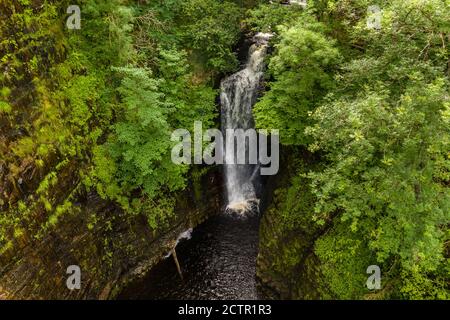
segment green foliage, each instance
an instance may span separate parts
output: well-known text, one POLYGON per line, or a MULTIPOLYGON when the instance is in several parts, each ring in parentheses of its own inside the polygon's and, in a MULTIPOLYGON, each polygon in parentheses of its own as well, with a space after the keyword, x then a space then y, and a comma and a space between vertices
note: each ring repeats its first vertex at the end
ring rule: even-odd
POLYGON ((118 90, 121 96, 122 108, 116 111, 119 117, 107 142, 103 145, 97 148, 94 154, 94 162, 96 166, 94 173, 99 181, 97 188, 100 194, 116 200, 126 209, 137 210, 127 202, 133 192, 140 189, 143 195, 151 199, 185 188, 185 177, 188 167, 175 164, 171 161, 171 149, 174 143, 170 141, 171 131, 180 128, 190 128, 194 125, 192 119, 203 121, 204 125, 213 125, 215 91, 203 85, 193 85, 190 80, 192 76, 189 71, 185 53, 172 50, 161 50, 158 60, 158 74, 161 78, 155 79, 150 71, 142 68, 116 68, 117 72, 121 73, 123 77, 122 83, 118 90))
MULTIPOLYGON (((311 149, 325 152, 328 165, 325 170, 310 174, 317 199, 316 208, 318 222, 327 220, 336 211, 340 212, 338 220, 348 224, 351 232, 359 234, 380 264, 395 259, 404 274, 410 274, 411 278, 435 277, 445 265, 445 227, 450 219, 450 196, 447 186, 449 175, 449 133, 448 118, 449 102, 448 98, 449 84, 443 73, 448 56, 442 56, 442 45, 434 34, 424 28, 440 32, 442 18, 439 11, 430 19, 428 15, 431 4, 412 4, 404 8, 394 1, 391 8, 385 9, 385 15, 389 17, 379 36, 362 31, 360 26, 355 27, 355 37, 361 37, 370 43, 364 55, 348 63, 340 80, 342 84, 335 94, 328 97, 328 101, 314 112, 315 126, 307 131, 314 139, 311 149), (420 32, 420 36, 412 42, 409 37, 410 32, 420 32), (407 18, 406 11, 416 11, 412 18, 407 18), (406 24, 408 28, 398 29, 400 24, 406 24), (387 41, 395 35, 397 42, 387 41), (425 57, 423 50, 428 50, 425 57)), ((415 296, 410 284, 404 284, 410 289, 401 289, 402 293, 408 292, 407 297, 415 296)), ((322 249, 318 254, 328 265, 329 261, 322 249)), ((443 297, 447 294, 442 290, 429 296, 443 297)), ((346 239, 344 233, 337 238, 346 239)), ((441 4, 435 2, 434 10, 441 4)))
MULTIPOLYGON (((357 299, 368 293, 366 286, 367 275, 366 270, 369 265, 377 264, 375 258, 367 246, 362 232, 349 234, 348 230, 352 227, 347 223, 338 222, 334 227, 316 241, 315 246, 315 252, 322 262, 321 268, 322 276, 319 281, 321 294, 324 299, 357 299)), ((384 283, 387 279, 387 275, 382 273, 384 283)))
MULTIPOLYGON (((178 51, 181 47, 186 50, 191 65, 197 68, 197 76, 209 80, 213 80, 219 74, 232 71, 237 67, 237 60, 233 52, 233 48, 240 36, 240 22, 243 11, 239 6, 232 1, 202 0, 174 0, 170 1, 152 2, 146 6, 137 8, 143 13, 138 19, 137 39, 139 47, 156 56, 161 49, 174 49, 174 45, 178 51)), ((150 60, 153 66, 158 67, 158 62, 150 60)), ((153 59, 148 54, 144 59, 153 59)))
POLYGON ((303 10, 300 6, 287 6, 277 2, 270 4, 263 4, 254 9, 249 10, 247 19, 245 21, 253 32, 273 32, 277 30, 281 26, 287 27, 291 26, 302 16, 303 10))
POLYGON ((434 274, 428 274, 415 270, 411 272, 404 272, 401 274, 402 284, 401 293, 404 298, 414 300, 432 299, 433 300, 449 300, 450 296, 448 288, 449 265, 448 260, 443 270, 439 270, 434 274))
POLYGON ((241 14, 241 9, 232 2, 226 1, 221 2, 210 0, 191 0, 187 1, 183 1, 181 12, 182 17, 190 23, 181 27, 182 36, 185 40, 196 53, 197 58, 200 58, 206 62, 206 66, 220 72, 225 72, 233 70, 237 65, 237 60, 232 50, 232 46, 237 42, 240 30, 239 25, 241 14))
POLYGON ((173 164, 170 158, 170 149, 171 145, 169 125, 167 121, 168 115, 172 111, 169 104, 162 102, 162 93, 158 92, 158 81, 150 78, 149 72, 143 69, 121 68, 117 71, 124 73, 125 76, 119 89, 123 103, 122 120, 114 125, 112 134, 108 142, 101 147, 96 155, 106 187, 99 190, 103 193, 105 190, 107 195, 112 198, 116 197, 115 191, 126 194, 142 186, 142 191, 151 198, 156 196, 158 192, 163 192, 161 186, 167 186, 170 191, 174 191, 184 186, 180 175, 186 168, 173 164), (111 158, 115 165, 110 169, 102 169, 106 163, 101 156, 106 154, 107 158, 111 158), (115 178, 108 176, 104 177, 105 170, 115 178), (119 187, 112 188, 110 184, 112 182, 119 187))
POLYGON ((254 107, 254 116, 258 128, 279 128, 282 143, 301 145, 307 142, 304 133, 305 127, 310 123, 308 119, 308 112, 312 110, 324 94, 334 86, 332 68, 339 62, 339 51, 333 47, 333 41, 319 32, 324 29, 321 24, 306 19, 299 22, 290 28, 280 27, 280 43, 276 45, 276 51, 269 64, 269 71, 274 80, 269 83, 269 90, 254 107))
MULTIPOLYGON (((381 30, 367 30, 365 15, 369 1, 314 1, 307 11, 323 23, 312 31, 298 23, 290 28, 280 27, 279 42, 268 67, 273 78, 269 90, 254 109, 257 127, 268 126, 281 129, 281 139, 284 144, 308 144, 310 150, 321 156, 322 165, 312 169, 308 175, 315 212, 308 218, 328 231, 315 241, 315 253, 320 261, 320 277, 317 281, 324 298, 363 298, 448 299, 448 227, 450 219, 450 194, 448 190, 450 162, 449 153, 449 57, 448 18, 450 8, 445 1, 382 1, 383 16, 381 30), (378 264, 382 270, 382 289, 378 294, 365 290, 365 269, 372 264, 378 264), (332 37, 335 41, 326 41, 327 37, 332 37)), ((302 221, 296 208, 291 214, 293 221, 302 221)), ((281 21, 277 11, 272 19, 281 21)), ((286 193, 296 191, 293 184, 286 193)), ((305 16, 298 20, 309 21, 305 16)))
POLYGON ((147 218, 147 222, 152 229, 155 230, 163 228, 168 227, 168 223, 170 218, 174 216, 175 200, 176 199, 167 197, 168 198, 161 198, 157 201, 153 201, 147 202, 143 209, 145 210, 147 218))
POLYGON ((0 84, 0 183, 0 246, 5 253, 10 252, 21 238, 40 238, 67 214, 77 215, 78 209, 73 205, 84 192, 94 189, 103 197, 116 202, 131 214, 146 213, 152 228, 162 226, 173 213, 173 192, 185 188, 187 167, 173 165, 170 159, 170 133, 176 128, 192 128, 193 119, 203 121, 205 126, 213 127, 216 115, 215 99, 217 92, 212 87, 212 75, 233 69, 237 64, 231 49, 239 37, 240 8, 233 2, 220 3, 216 1, 152 1, 147 4, 118 0, 85 0, 78 3, 82 9, 82 26, 80 30, 68 30, 65 26, 69 1, 64 0, 40 1, 2 1, 0 10, 7 18, 0 20, 0 84))

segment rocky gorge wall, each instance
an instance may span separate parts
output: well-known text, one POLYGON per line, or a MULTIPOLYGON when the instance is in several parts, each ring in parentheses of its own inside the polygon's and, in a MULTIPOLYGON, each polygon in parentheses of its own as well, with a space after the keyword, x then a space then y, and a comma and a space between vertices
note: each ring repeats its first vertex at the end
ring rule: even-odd
POLYGON ((140 215, 130 217, 114 205, 101 199, 94 193, 89 193, 83 201, 81 210, 76 214, 66 214, 58 223, 57 227, 41 240, 34 240, 24 243, 8 257, 0 256, 0 299, 113 299, 124 286, 128 283, 144 275, 171 250, 178 235, 185 230, 196 226, 210 215, 218 212, 221 205, 221 178, 217 170, 212 170, 203 176, 198 186, 191 185, 177 196, 175 215, 164 229, 155 231, 150 228, 146 219, 140 215), (69 265, 78 265, 81 269, 81 290, 69 290, 66 285, 66 280, 70 275, 65 273, 69 265), (94 227, 89 227, 88 221, 91 213, 95 213, 98 220, 94 227))
POLYGON ((260 281, 263 292, 269 297, 279 299, 320 299, 320 291, 323 285, 320 281, 319 259, 314 254, 314 242, 324 230, 315 225, 310 217, 313 202, 306 179, 296 178, 299 167, 301 172, 306 173, 313 161, 311 155, 304 151, 292 150, 288 148, 282 148, 280 158, 280 171, 278 175, 266 183, 268 197, 265 201, 267 207, 261 220, 260 228, 259 251, 257 259, 257 277, 260 281))

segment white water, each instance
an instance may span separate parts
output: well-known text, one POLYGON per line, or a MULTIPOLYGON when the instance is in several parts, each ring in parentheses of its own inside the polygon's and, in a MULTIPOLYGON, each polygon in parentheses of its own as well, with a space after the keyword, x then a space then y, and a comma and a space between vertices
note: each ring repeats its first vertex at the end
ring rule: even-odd
MULTIPOLYGON (((221 105, 222 133, 227 129, 242 129, 246 130, 254 127, 254 122, 252 114, 252 108, 258 97, 264 75, 264 59, 271 34, 258 33, 253 39, 254 43, 249 49, 248 60, 244 69, 224 79, 221 84, 221 93, 220 97, 221 105)), ((234 212, 243 213, 250 210, 254 204, 258 204, 258 200, 256 195, 255 186, 259 177, 258 165, 224 164, 225 180, 228 204, 227 208, 234 212)), ((226 163, 235 163, 237 151, 237 147, 233 155, 225 151, 226 163)), ((248 141, 246 144, 246 150, 248 150, 248 141)))
MULTIPOLYGON (((190 240, 192 235, 193 229, 194 228, 189 228, 178 235, 178 236, 173 247, 173 249, 175 248, 181 240, 190 240)), ((171 250, 166 254, 164 258, 167 258, 171 256, 173 252, 173 250, 171 250)))

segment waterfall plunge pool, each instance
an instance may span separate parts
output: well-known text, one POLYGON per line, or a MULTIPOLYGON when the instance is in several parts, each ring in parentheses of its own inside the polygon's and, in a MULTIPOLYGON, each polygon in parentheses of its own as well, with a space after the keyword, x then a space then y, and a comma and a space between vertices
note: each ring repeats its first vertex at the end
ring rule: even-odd
POLYGON ((151 270, 147 276, 127 288, 119 295, 118 299, 150 299, 159 300, 166 299, 187 300, 224 299, 252 300, 265 298, 257 283, 256 276, 256 259, 258 251, 258 240, 259 218, 256 214, 244 217, 222 213, 213 216, 208 220, 193 230, 190 240, 181 240, 176 249, 183 276, 183 281, 179 276, 176 266, 172 258, 168 258, 160 262, 156 267, 151 270))

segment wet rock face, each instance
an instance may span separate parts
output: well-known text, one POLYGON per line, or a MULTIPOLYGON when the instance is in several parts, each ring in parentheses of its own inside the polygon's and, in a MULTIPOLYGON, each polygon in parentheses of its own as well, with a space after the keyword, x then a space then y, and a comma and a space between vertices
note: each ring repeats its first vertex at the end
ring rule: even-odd
POLYGON ((144 275, 171 250, 171 245, 182 231, 195 226, 206 219, 208 215, 219 212, 221 204, 221 180, 218 172, 211 172, 203 177, 201 183, 201 196, 191 187, 179 194, 175 211, 175 216, 164 231, 153 232, 144 216, 139 215, 131 217, 112 204, 100 199, 97 195, 91 193, 81 205, 81 212, 65 215, 58 224, 55 229, 42 239, 34 239, 25 244, 10 257, 0 257, 0 299, 113 299, 120 290, 130 282, 144 275), (67 268, 72 265, 80 266, 81 275, 81 289, 69 290, 65 282, 72 275, 67 273, 67 268), (93 227, 88 227, 88 222, 94 213, 97 221, 93 227))
MULTIPOLYGON (((281 153, 281 169, 278 175, 266 181, 266 198, 264 198, 264 213, 260 223, 259 238, 259 248, 256 273, 262 290, 266 296, 277 299, 320 299, 320 283, 319 262, 314 253, 314 243, 323 230, 318 229, 305 214, 309 211, 306 182, 303 189, 299 190, 296 195, 295 206, 286 208, 288 190, 291 186, 293 178, 298 170, 298 162, 304 155, 296 151, 285 148, 281 153), (293 223, 285 217, 296 215, 299 222, 293 223), (305 218, 298 218, 299 214, 305 218)), ((309 162, 306 158, 301 162, 309 162)))
POLYGON ((320 299, 319 287, 318 280, 320 276, 318 267, 319 261, 312 251, 314 242, 301 228, 288 232, 276 221, 278 218, 277 211, 270 207, 269 210, 263 218, 261 222, 259 251, 257 259, 257 277, 260 283, 262 292, 267 296, 276 299, 320 299))

